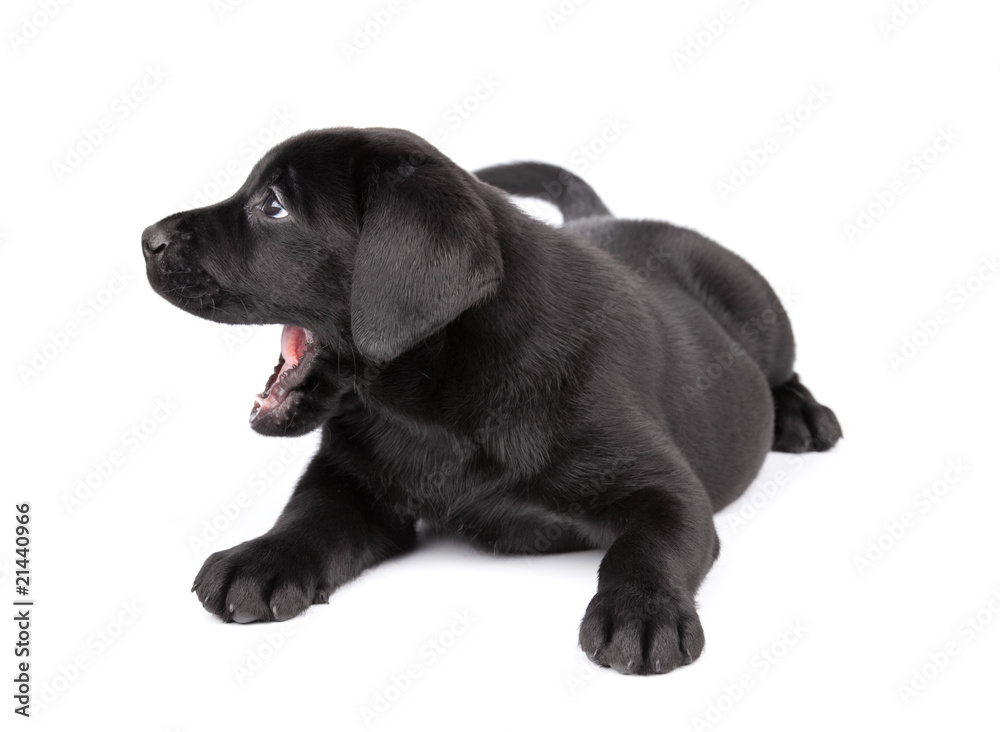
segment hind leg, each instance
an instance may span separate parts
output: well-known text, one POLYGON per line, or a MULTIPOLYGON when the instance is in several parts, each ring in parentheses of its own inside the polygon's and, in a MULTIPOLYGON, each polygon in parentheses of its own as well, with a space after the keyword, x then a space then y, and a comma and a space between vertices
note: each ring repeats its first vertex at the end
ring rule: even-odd
POLYGON ((771 389, 775 410, 773 451, 796 453, 829 450, 842 436, 841 427, 833 411, 816 400, 807 388, 800 383, 796 373, 788 381, 771 389))

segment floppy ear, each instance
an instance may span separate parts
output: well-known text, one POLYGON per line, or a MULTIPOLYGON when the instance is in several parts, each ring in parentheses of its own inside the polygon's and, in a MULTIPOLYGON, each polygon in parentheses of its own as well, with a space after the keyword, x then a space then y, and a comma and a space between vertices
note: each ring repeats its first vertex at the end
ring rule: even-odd
POLYGON ((376 362, 388 362, 497 291, 502 275, 502 261, 493 218, 470 180, 447 161, 430 160, 418 166, 403 165, 370 177, 361 196, 360 235, 353 270, 351 296, 351 328, 355 346, 362 356, 376 362))

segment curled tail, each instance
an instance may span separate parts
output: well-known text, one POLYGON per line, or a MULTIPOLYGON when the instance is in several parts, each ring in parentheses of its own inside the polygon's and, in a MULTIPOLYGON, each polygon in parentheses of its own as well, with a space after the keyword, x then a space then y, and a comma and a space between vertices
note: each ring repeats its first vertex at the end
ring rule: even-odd
POLYGON ((482 181, 515 195, 545 200, 555 205, 560 211, 565 222, 595 216, 610 216, 611 212, 587 183, 572 173, 557 166, 539 162, 519 162, 488 167, 475 171, 475 175, 482 181))

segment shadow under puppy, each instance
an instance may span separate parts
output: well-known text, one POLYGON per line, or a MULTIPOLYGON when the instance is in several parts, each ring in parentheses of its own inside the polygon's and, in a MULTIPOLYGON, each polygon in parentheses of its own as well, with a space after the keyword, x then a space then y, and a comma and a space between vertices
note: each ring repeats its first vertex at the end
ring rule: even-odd
POLYGON ((741 495, 756 475, 768 450, 827 450, 842 434, 833 412, 816 402, 793 372, 794 345, 790 323, 770 285, 743 259, 692 231, 659 222, 616 220, 585 182, 556 167, 528 162, 467 173, 421 138, 402 130, 338 128, 301 134, 269 150, 234 196, 217 204, 173 215, 146 229, 141 238, 149 282, 166 300, 200 317, 229 324, 283 324, 281 356, 251 412, 251 427, 265 435, 300 435, 321 427, 322 443, 274 527, 261 537, 208 557, 192 588, 206 609, 229 622, 290 619, 378 562, 412 548, 417 520, 496 552, 548 552, 604 548, 597 589, 580 626, 580 645, 594 662, 630 674, 664 673, 698 658, 705 642, 693 597, 720 550, 711 515, 741 495), (567 220, 558 229, 524 214, 507 195, 543 196, 547 192, 567 220))

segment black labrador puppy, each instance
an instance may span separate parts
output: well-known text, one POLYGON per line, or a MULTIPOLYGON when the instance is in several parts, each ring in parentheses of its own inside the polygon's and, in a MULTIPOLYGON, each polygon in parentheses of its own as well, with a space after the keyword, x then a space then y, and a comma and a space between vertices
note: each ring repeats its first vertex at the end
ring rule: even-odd
POLYGON ((705 641, 693 598, 720 549, 712 514, 736 499, 754 479, 768 451, 826 451, 842 436, 834 413, 817 402, 794 374, 791 324, 771 287, 747 262, 697 233, 661 222, 616 220, 584 181, 557 167, 528 162, 467 173, 421 138, 402 130, 341 128, 301 134, 268 151, 236 194, 221 203, 173 215, 146 229, 141 237, 149 282, 166 300, 204 319, 233 324, 284 324, 279 361, 249 415, 252 428, 265 435, 300 435, 321 427, 322 444, 270 532, 208 558, 193 585, 204 608, 229 622, 276 621, 294 617, 373 565, 414 547, 416 521, 497 552, 532 553, 604 548, 597 591, 582 620, 579 643, 593 662, 630 674, 664 673, 699 657, 705 641), (567 220, 559 229, 522 213, 507 194, 549 198, 567 220))

